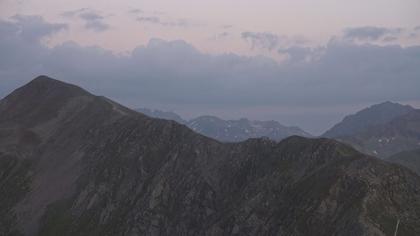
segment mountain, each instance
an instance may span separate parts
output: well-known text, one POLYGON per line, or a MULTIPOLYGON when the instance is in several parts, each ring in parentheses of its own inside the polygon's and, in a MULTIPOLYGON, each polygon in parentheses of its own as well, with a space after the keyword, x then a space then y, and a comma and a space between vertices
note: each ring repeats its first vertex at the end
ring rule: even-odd
POLYGON ((400 221, 398 235, 420 235, 420 177, 403 167, 361 154, 349 146, 330 139, 310 139, 294 136, 277 143, 268 139, 253 139, 237 143, 222 143, 194 132, 185 126, 172 121, 152 118, 128 109, 106 98, 93 95, 80 88, 41 75, 0 101, 0 235, 231 235, 392 235, 398 218, 400 221))
POLYGON ((400 116, 385 124, 373 126, 371 126, 361 131, 350 136, 346 136, 335 138, 338 140, 350 144, 360 151, 383 158, 386 158, 397 153, 404 151, 412 150, 420 148, 420 110, 414 110, 404 115, 400 116))
POLYGON ((355 114, 347 116, 340 122, 327 131, 322 135, 324 137, 333 138, 345 136, 350 136, 366 129, 372 126, 380 125, 385 124, 391 121, 395 118, 406 114, 414 110, 411 106, 398 104, 399 103, 385 102, 383 103, 374 105, 360 111, 355 114))
POLYGON ((420 148, 418 149, 408 151, 404 151, 393 155, 390 157, 386 159, 389 161, 395 163, 397 163, 410 169, 414 171, 419 175, 420 175, 420 148))
POLYGON ((243 118, 238 120, 224 120, 214 116, 201 116, 191 120, 187 124, 187 126, 196 132, 215 139, 225 142, 237 142, 252 138, 266 137, 276 141, 295 135, 306 137, 311 137, 311 135, 297 127, 286 127, 275 121, 252 121, 243 118))
POLYGON ((154 110, 146 108, 140 108, 135 110, 137 111, 151 117, 156 118, 164 119, 168 120, 172 120, 177 122, 181 124, 186 124, 187 122, 182 117, 177 114, 173 112, 167 111, 163 111, 154 109, 154 110))
POLYGON ((276 141, 279 141, 287 137, 295 135, 306 137, 311 137, 313 136, 297 127, 289 127, 282 125, 276 121, 252 121, 244 118, 237 120, 224 120, 215 116, 201 116, 188 121, 184 120, 178 115, 176 113, 157 110, 153 110, 145 108, 135 110, 151 117, 169 120, 173 120, 181 124, 184 124, 196 132, 211 138, 224 142, 237 142, 244 141, 251 138, 257 138, 266 137, 276 141))

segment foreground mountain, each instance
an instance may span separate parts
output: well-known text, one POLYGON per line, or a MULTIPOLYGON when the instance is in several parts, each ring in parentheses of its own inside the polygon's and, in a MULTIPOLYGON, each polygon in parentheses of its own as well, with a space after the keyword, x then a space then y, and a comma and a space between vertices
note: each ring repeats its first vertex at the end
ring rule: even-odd
POLYGON ((103 97, 94 96, 77 87, 45 77, 39 77, 0 101, 0 235, 121 235, 392 235, 398 218, 400 222, 398 235, 420 235, 420 177, 405 168, 363 155, 348 146, 329 139, 309 139, 293 136, 278 143, 267 139, 250 139, 245 142, 224 144, 195 133, 186 127, 172 121, 153 119, 123 107, 103 97))
POLYGON ((296 135, 306 137, 311 137, 313 136, 297 127, 289 127, 282 125, 276 121, 252 121, 244 118, 237 120, 224 120, 214 116, 201 116, 188 121, 184 120, 178 115, 175 113, 143 108, 136 110, 151 117, 169 120, 173 120, 181 124, 184 124, 196 132, 211 138, 224 142, 237 142, 244 141, 251 138, 257 138, 266 137, 273 140, 278 141, 291 136, 296 135))
POLYGON ((391 156, 392 157, 387 158, 388 161, 400 164, 414 171, 419 175, 420 175, 420 148, 414 150, 401 152, 391 156))
POLYGON ((385 124, 373 126, 354 134, 350 136, 338 137, 337 140, 350 144, 360 151, 368 154, 377 156, 382 158, 386 158, 399 152, 412 150, 420 148, 420 110, 414 110, 404 115, 400 116, 385 124))
POLYGON ((355 114, 347 116, 339 123, 334 126, 323 134, 322 136, 332 138, 347 136, 351 136, 368 128, 372 126, 380 125, 385 124, 400 116, 404 115, 414 110, 411 106, 398 104, 399 103, 386 102, 374 105, 360 111, 355 114))

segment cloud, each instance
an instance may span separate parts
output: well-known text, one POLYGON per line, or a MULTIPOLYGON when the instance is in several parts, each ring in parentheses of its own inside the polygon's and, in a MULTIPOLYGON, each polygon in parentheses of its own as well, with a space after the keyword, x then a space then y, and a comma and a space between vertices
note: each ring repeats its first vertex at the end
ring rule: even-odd
POLYGON ((190 21, 186 19, 165 20, 164 20, 157 16, 140 16, 142 17, 137 17, 136 20, 140 22, 145 23, 155 24, 168 27, 187 27, 195 25, 190 21))
POLYGON ((228 32, 225 31, 223 32, 218 33, 211 37, 210 38, 210 39, 215 40, 223 40, 230 37, 232 34, 228 32))
POLYGON ((102 15, 89 8, 82 8, 78 9, 69 11, 66 11, 61 14, 64 17, 72 18, 74 17, 78 17, 84 21, 85 28, 91 30, 98 32, 107 31, 110 27, 107 23, 103 22, 105 21, 105 16, 102 15))
POLYGON ((282 39, 282 37, 272 33, 266 32, 251 32, 247 31, 249 32, 242 32, 241 35, 242 38, 251 44, 252 48, 258 48, 272 50, 278 47, 280 42, 282 39))
POLYGON ((68 18, 76 16, 81 13, 88 11, 90 11, 90 9, 88 8, 80 8, 80 9, 65 11, 61 13, 61 16, 66 17, 70 17, 68 18))
POLYGON ((8 26, 8 31, 14 31, 20 35, 22 39, 29 41, 38 41, 42 38, 68 28, 68 25, 59 23, 53 24, 45 22, 43 18, 39 16, 29 15, 16 15, 11 18, 11 22, 3 22, 3 26, 8 26))
POLYGON ((160 18, 155 16, 150 16, 152 17, 139 17, 138 16, 137 21, 142 22, 147 22, 152 23, 161 24, 161 22, 160 18))
MULTIPOLYGON (((0 21, 0 98, 41 73, 82 86, 99 95, 104 95, 133 107, 156 107, 160 105, 170 106, 173 110, 184 109, 203 114, 212 109, 219 109, 229 113, 242 110, 259 110, 268 109, 279 114, 280 108, 301 108, 306 111, 298 117, 290 115, 287 109, 282 110, 282 117, 289 117, 289 123, 294 123, 296 119, 306 117, 307 123, 302 122, 304 128, 321 129, 336 121, 332 115, 337 115, 335 108, 380 102, 388 100, 397 101, 419 101, 420 46, 403 47, 396 45, 386 45, 358 44, 338 38, 332 40, 324 46, 316 48, 302 47, 290 47, 281 49, 283 53, 288 53, 292 59, 287 63, 280 64, 266 57, 248 57, 231 54, 214 55, 201 52, 183 40, 169 41, 153 39, 146 45, 137 47, 128 55, 116 55, 109 51, 99 47, 85 47, 73 42, 67 42, 51 48, 44 46, 40 38, 46 37, 58 32, 57 24, 40 21, 35 25, 30 21, 20 21, 12 19, 8 21, 0 21), (318 114, 316 110, 332 106, 329 116, 314 123, 312 117, 318 114), (31 32, 37 40, 28 40, 27 32, 31 32), (44 29, 39 33, 37 29, 44 29)), ((263 113, 245 115, 249 118, 263 113)))
POLYGON ((227 24, 219 26, 221 27, 221 28, 226 30, 229 29, 233 28, 233 25, 227 24))
POLYGON ((290 46, 292 47, 282 48, 278 49, 278 53, 283 54, 287 54, 289 57, 287 62, 291 63, 292 64, 301 63, 305 63, 313 61, 318 59, 322 50, 323 49, 319 48, 315 49, 310 47, 294 46, 290 46))
POLYGON ((144 11, 138 8, 136 8, 128 10, 128 13, 133 14, 140 14, 144 12, 144 11))
POLYGON ((256 48, 269 50, 270 51, 276 49, 288 47, 299 46, 303 45, 309 42, 307 39, 302 36, 296 36, 290 37, 276 34, 268 32, 251 32, 247 31, 241 33, 242 39, 250 43, 252 49, 256 48))
POLYGON ((383 38, 382 41, 385 42, 393 42, 399 39, 397 38, 399 37, 394 36, 387 36, 383 38))
POLYGON ((387 37, 395 37, 402 33, 403 29, 401 28, 387 28, 383 27, 367 26, 363 26, 365 27, 360 27, 348 28, 344 30, 344 38, 349 40, 370 41, 374 41, 387 37))

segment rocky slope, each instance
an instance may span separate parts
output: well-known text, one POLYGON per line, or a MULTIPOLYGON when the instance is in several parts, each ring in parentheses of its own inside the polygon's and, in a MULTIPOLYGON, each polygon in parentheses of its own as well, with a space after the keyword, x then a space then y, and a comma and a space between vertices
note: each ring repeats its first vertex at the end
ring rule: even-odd
POLYGON ((402 165, 414 171, 419 175, 420 175, 420 149, 416 149, 414 150, 401 152, 393 155, 391 157, 387 158, 388 161, 402 165))
POLYGON ((276 121, 254 121, 243 118, 238 120, 224 120, 215 116, 201 116, 188 121, 184 120, 178 115, 176 113, 142 108, 135 110, 151 117, 169 120, 173 120, 181 124, 184 124, 196 132, 211 138, 224 142, 237 142, 244 141, 251 138, 257 138, 266 137, 273 140, 278 141, 291 136, 296 135, 306 137, 311 137, 313 136, 297 127, 291 127, 285 126, 276 121))
POLYGON ((94 96, 77 87, 41 76, 0 101, 0 235, 253 235, 392 235, 397 218, 401 221, 398 235, 420 235, 420 177, 405 168, 363 155, 348 146, 329 139, 309 139, 293 136, 278 143, 267 139, 251 139, 245 142, 224 144, 196 133, 184 126, 172 121, 153 119, 125 108, 103 97, 94 96))
POLYGON ((349 136, 338 137, 337 140, 350 144, 360 151, 368 154, 377 156, 382 158, 386 158, 399 152, 412 150, 420 148, 420 110, 414 110, 404 115, 400 116, 385 124, 373 126, 349 136))
POLYGON ((333 138, 347 136, 351 136, 359 132, 363 131, 372 126, 380 125, 385 124, 400 116, 404 115, 414 110, 411 106, 398 104, 399 103, 385 102, 383 103, 374 105, 370 107, 364 109, 360 111, 355 114, 346 116, 343 120, 324 133, 322 136, 324 137, 333 138))

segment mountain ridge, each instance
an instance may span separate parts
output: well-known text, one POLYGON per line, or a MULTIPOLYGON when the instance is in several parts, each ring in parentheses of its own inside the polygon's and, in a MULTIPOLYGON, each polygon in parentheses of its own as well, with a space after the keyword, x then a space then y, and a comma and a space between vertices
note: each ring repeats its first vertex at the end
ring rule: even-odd
POLYGON ((408 105, 402 105, 398 103, 395 103, 388 101, 382 103, 373 105, 359 111, 354 114, 344 117, 342 121, 338 123, 328 130, 321 136, 326 137, 333 138, 343 136, 350 136, 363 130, 371 126, 385 124, 391 121, 395 118, 402 115, 406 114, 414 110, 414 108, 408 105))
POLYGON ((390 156, 403 151, 407 151, 419 148, 420 146, 420 110, 415 109, 410 112, 401 116, 395 118, 387 123, 369 127, 361 131, 350 136, 346 136, 335 138, 338 140, 352 145, 357 149, 368 154, 377 156, 385 159, 390 156))
MULTIPOLYGON (((294 136, 278 142, 267 139, 252 139, 237 143, 223 143, 196 133, 184 126, 173 121, 154 119, 128 109, 105 98, 82 93, 70 96, 66 100, 41 99, 35 102, 25 97, 27 93, 13 94, 0 102, 0 113, 0 205, 0 234, 51 235, 240 235, 270 234, 305 235, 387 235, 392 234, 397 218, 401 220, 400 233, 404 235, 419 235, 420 226, 416 225, 420 218, 420 177, 400 166, 387 163, 360 153, 349 146, 330 139, 310 139, 294 136), (30 116, 22 112, 35 103, 30 116), (54 110, 45 110, 52 103, 54 110), (14 106, 10 106, 10 99, 14 100, 14 106)), ((61 89, 53 96, 62 97, 61 89)))
POLYGON ((208 115, 203 115, 189 120, 185 120, 177 114, 173 112, 168 112, 143 108, 135 110, 152 117, 177 121, 179 123, 184 124, 195 131, 204 135, 218 140, 224 142, 240 142, 250 138, 267 137, 272 139, 278 141, 293 135, 298 135, 306 137, 313 137, 312 135, 295 126, 285 126, 276 121, 267 121, 249 120, 245 118, 234 120, 225 120, 216 116, 208 115))
POLYGON ((414 171, 419 175, 420 175, 420 148, 416 149, 407 151, 405 151, 392 155, 385 160, 395 163, 399 164, 408 168, 414 171))

